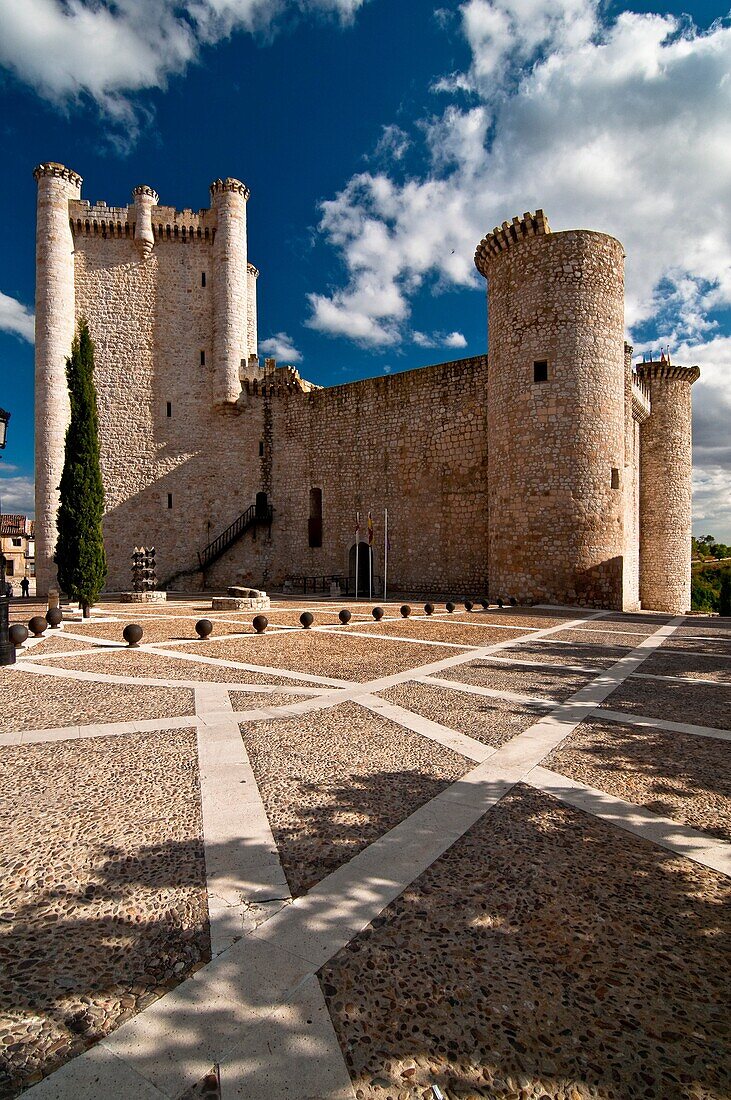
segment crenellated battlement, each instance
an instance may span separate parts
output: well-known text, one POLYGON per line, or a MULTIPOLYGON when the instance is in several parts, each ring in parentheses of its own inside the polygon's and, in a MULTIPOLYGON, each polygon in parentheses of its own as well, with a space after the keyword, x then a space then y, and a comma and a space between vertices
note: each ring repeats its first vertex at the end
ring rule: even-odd
POLYGON ((662 360, 658 362, 646 362, 637 365, 636 369, 638 377, 643 380, 655 379, 674 380, 686 381, 691 386, 700 376, 700 368, 696 365, 689 367, 678 366, 662 360))
POLYGON ((71 183, 76 187, 80 188, 83 182, 83 178, 79 174, 59 163, 55 162, 46 162, 40 164, 34 169, 33 176, 37 183, 42 176, 49 176, 63 179, 71 183))
MULTIPOLYGON (((109 207, 102 201, 92 206, 87 200, 69 201, 70 222, 72 233, 79 236, 123 237, 134 238, 137 215, 135 204, 125 207, 109 207)), ((217 219, 215 210, 204 208, 197 212, 187 209, 180 211, 168 206, 152 206, 150 213, 153 233, 156 239, 185 242, 195 239, 203 239, 212 242, 215 238, 217 219)), ((144 188, 145 194, 155 196, 151 188, 144 188)))
POLYGON ((210 192, 212 196, 226 192, 234 192, 242 195, 246 201, 250 196, 250 192, 247 186, 241 181, 234 178, 228 177, 225 179, 218 179, 213 181, 210 185, 210 192))
POLYGON ((633 370, 631 379, 632 401, 632 419, 638 423, 643 423, 649 416, 651 412, 651 398, 649 385, 645 379, 639 376, 633 370))
POLYGON ((522 218, 514 217, 511 223, 503 222, 501 227, 495 227, 479 244, 475 252, 474 261, 477 268, 484 276, 486 272, 486 267, 491 257, 504 251, 523 240, 529 237, 551 234, 551 230, 543 210, 538 208, 535 213, 525 212, 522 218))

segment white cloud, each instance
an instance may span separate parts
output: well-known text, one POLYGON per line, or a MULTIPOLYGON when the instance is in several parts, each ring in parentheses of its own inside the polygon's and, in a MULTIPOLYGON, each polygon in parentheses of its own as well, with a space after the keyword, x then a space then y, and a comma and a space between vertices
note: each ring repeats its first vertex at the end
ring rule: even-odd
POLYGON ((406 132, 394 123, 383 127, 381 135, 376 145, 374 155, 376 159, 400 161, 410 146, 411 141, 406 132))
POLYGON ((146 89, 164 86, 167 76, 182 71, 197 58, 202 46, 223 40, 235 32, 271 32, 279 20, 294 11, 328 13, 349 24, 365 0, 113 0, 0 0, 0 21, 4 30, 0 39, 0 63, 45 98, 57 102, 71 101, 88 94, 110 117, 132 126, 136 116, 128 95, 146 89))
POLYGON ((414 330, 411 334, 412 342, 418 346, 428 348, 442 347, 461 348, 466 347, 467 343, 466 339, 462 333, 455 331, 450 333, 436 332, 430 335, 414 330))
POLYGON ((34 315, 21 303, 17 300, 0 292, 0 331, 13 334, 30 343, 34 343, 34 315))
POLYGON ((279 361, 288 364, 294 364, 302 361, 302 354, 294 345, 290 337, 284 332, 279 332, 270 338, 260 342, 259 346, 261 351, 267 356, 274 357, 279 361))
POLYGON ((14 513, 33 516, 35 507, 34 488, 33 478, 21 476, 6 477, 0 474, 0 498, 3 514, 14 513))
POLYGON ((645 320, 673 318, 676 339, 707 337, 708 311, 731 304, 731 222, 727 215, 731 173, 731 25, 721 20, 704 33, 670 16, 624 12, 610 24, 601 24, 599 0, 468 0, 461 7, 463 29, 472 51, 472 65, 452 83, 477 97, 466 107, 461 93, 438 117, 421 123, 432 165, 421 177, 396 181, 385 172, 356 174, 335 197, 322 204, 321 230, 341 253, 347 273, 345 284, 328 295, 312 295, 313 326, 378 346, 407 339, 410 304, 427 279, 441 285, 481 286, 471 261, 476 243, 497 223, 529 209, 544 207, 555 229, 585 227, 613 233, 627 250, 627 321, 630 328, 645 320))

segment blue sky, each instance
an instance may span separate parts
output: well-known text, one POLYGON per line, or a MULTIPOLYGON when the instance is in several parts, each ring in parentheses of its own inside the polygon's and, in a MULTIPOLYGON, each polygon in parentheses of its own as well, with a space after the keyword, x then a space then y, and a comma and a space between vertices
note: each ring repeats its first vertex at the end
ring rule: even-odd
POLYGON ((165 205, 208 206, 208 184, 218 176, 235 175, 249 184, 249 257, 259 268, 259 331, 262 351, 295 363, 312 381, 328 385, 485 351, 484 283, 471 266, 475 244, 496 223, 541 205, 555 229, 586 227, 614 233, 627 249, 627 328, 638 354, 669 343, 675 361, 702 366, 702 379, 695 387, 695 529, 731 541, 731 19, 727 3, 601 4, 592 0, 119 0, 0 0, 0 128, 3 140, 2 206, 6 213, 0 281, 1 405, 12 412, 8 446, 0 463, 0 489, 4 511, 32 511, 32 425, 35 163, 60 160, 84 176, 83 197, 124 206, 137 183, 153 185, 165 205))

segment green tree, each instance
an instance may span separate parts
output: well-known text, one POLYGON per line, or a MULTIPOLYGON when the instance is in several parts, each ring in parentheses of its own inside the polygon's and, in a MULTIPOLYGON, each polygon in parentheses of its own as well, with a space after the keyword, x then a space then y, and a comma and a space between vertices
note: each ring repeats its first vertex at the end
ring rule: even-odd
POLYGON ((69 391, 71 416, 65 439, 65 460, 60 485, 60 504, 57 516, 58 539, 54 559, 58 567, 58 579, 61 589, 81 604, 87 617, 90 608, 97 600, 108 572, 102 534, 104 495, 101 471, 96 393, 93 379, 94 349, 87 323, 82 321, 72 345, 72 355, 66 362, 66 374, 69 391))
POLYGON ((721 579, 719 600, 718 605, 719 614, 722 616, 731 616, 731 570, 723 570, 721 579))

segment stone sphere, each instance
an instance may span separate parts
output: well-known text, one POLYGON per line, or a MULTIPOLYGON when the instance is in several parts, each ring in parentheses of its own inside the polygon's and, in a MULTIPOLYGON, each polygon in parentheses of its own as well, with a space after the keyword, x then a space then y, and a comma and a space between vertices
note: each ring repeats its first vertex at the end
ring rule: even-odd
POLYGON ((400 613, 403 618, 408 618, 411 613, 411 607, 405 604, 400 607, 400 613))
POLYGON ((127 642, 129 647, 134 648, 138 647, 138 645, 143 635, 143 628, 138 624, 128 624, 123 631, 123 639, 127 642))
POLYGON ((59 607, 54 607, 48 609, 45 615, 46 622, 48 623, 51 628, 58 628, 63 619, 63 613, 59 607))
POLYGON ((469 612, 472 611, 474 605, 472 601, 468 600, 464 600, 464 605, 465 609, 469 612))
POLYGON ((347 624, 351 620, 352 616, 350 611, 346 609, 342 609, 337 616, 342 624, 347 624))
POLYGON ((254 617, 252 621, 252 625, 257 634, 261 634, 264 633, 269 623, 268 618, 264 615, 259 614, 254 617))
POLYGON ((497 604, 499 608, 503 608, 504 604, 502 598, 498 598, 497 603, 497 604))
POLYGON ((480 600, 480 602, 481 606, 486 610, 489 606, 489 601, 484 598, 480 600))
POLYGON ((29 621, 28 626, 31 633, 36 637, 42 636, 48 625, 45 617, 38 615, 32 617, 29 621))
POLYGON ((195 629, 200 639, 205 640, 210 636, 213 630, 213 623, 209 620, 204 618, 196 622, 195 629))
POLYGON ((25 642, 28 637, 28 630, 24 624, 16 623, 9 628, 9 637, 14 646, 19 647, 25 642))
POLYGON ((516 598, 512 596, 509 598, 509 602, 511 606, 516 606, 518 602, 516 598))
POLYGON ((424 606, 424 610, 427 615, 432 615, 435 609, 433 604, 431 602, 427 602, 424 606))
POLYGON ((384 610, 381 606, 377 606, 373 608, 372 613, 373 616, 376 621, 380 621, 384 615, 384 610))
POLYGON ((310 629, 312 624, 314 620, 314 616, 310 612, 306 611, 300 615, 300 621, 304 629, 310 629))
POLYGON ((450 613, 452 613, 455 609, 455 604, 450 601, 445 604, 446 610, 450 613))

